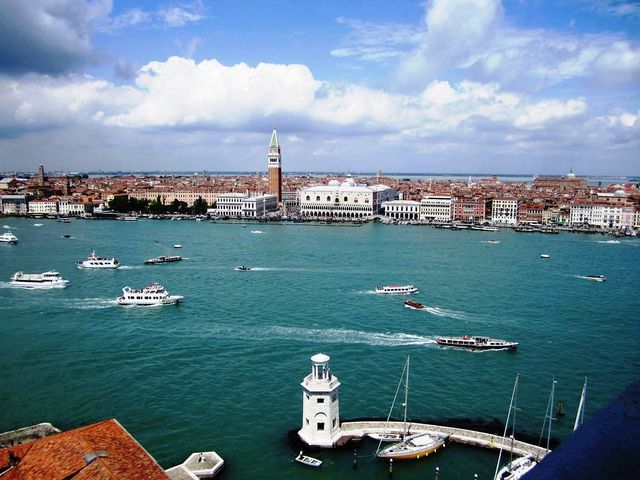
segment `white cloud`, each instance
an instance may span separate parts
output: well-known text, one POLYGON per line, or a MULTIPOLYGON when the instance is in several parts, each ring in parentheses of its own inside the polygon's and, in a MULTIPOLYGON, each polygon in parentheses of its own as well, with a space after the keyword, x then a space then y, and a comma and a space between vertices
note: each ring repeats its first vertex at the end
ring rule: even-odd
POLYGON ((181 27, 191 23, 196 23, 204 18, 203 7, 201 1, 194 1, 194 2, 177 6, 172 6, 160 9, 157 14, 162 19, 166 26, 173 27, 181 27))

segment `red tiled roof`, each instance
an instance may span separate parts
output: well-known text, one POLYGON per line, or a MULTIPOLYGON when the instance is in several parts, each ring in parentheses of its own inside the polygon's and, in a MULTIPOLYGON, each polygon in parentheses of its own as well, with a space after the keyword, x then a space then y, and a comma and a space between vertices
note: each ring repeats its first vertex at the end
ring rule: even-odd
POLYGON ((167 480, 167 476, 159 465, 114 418, 88 426, 46 437, 24 444, 0 450, 0 472, 2 480, 62 480, 68 478, 83 480, 93 479, 102 480, 130 479, 143 480, 167 480), (95 454, 103 451, 106 455, 99 454, 95 460, 85 463, 86 454, 95 454), (1 474, 10 464, 10 455, 18 459, 15 467, 1 474))

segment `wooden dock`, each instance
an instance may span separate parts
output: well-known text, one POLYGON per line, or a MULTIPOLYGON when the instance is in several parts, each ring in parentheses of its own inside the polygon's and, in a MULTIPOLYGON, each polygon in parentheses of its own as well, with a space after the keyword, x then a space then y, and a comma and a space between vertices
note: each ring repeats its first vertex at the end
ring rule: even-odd
MULTIPOLYGON (((421 423, 408 423, 410 434, 425 432, 438 436, 448 436, 450 441, 485 448, 498 449, 502 448, 506 450, 511 450, 511 442, 509 438, 503 440, 502 436, 472 430, 421 423)), ((359 422, 345 422, 341 424, 342 437, 362 438, 370 433, 380 433, 391 430, 401 432, 403 428, 403 422, 367 421, 359 422)), ((513 454, 520 456, 532 455, 538 460, 542 459, 549 451, 544 448, 514 439, 513 446, 513 454)))

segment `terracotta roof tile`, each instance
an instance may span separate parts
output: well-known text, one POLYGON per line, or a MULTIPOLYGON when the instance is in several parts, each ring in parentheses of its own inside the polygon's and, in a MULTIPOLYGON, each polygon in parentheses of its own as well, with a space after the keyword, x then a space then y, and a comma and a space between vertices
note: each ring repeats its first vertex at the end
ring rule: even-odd
POLYGON ((0 450, 0 473, 10 466, 10 454, 19 460, 15 467, 2 475, 2 480, 62 480, 67 478, 101 480, 131 479, 142 480, 164 480, 168 478, 161 467, 115 419, 109 419, 95 424, 43 438, 24 444, 0 450), (99 455, 92 461, 85 463, 85 455, 104 452, 106 456, 99 455))

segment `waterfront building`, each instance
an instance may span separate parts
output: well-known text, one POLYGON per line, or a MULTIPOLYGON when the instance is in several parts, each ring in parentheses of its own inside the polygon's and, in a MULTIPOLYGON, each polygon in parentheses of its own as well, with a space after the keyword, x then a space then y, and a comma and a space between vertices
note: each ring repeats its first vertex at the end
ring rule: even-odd
POLYGON ((7 215, 26 215, 28 212, 28 203, 32 197, 28 195, 0 195, 0 213, 7 215))
POLYGON ((390 201, 383 202, 382 207, 384 210, 384 215, 388 217, 400 220, 418 220, 420 217, 420 202, 411 200, 392 200, 390 201))
POLYGON ((330 357, 321 353, 311 356, 312 372, 304 378, 301 384, 303 391, 303 403, 302 426, 298 433, 300 439, 310 446, 332 447, 340 437, 339 400, 338 396, 340 384, 337 378, 331 372, 329 368, 330 357))
POLYGON ((291 207, 292 206, 298 206, 299 204, 299 200, 298 191, 292 191, 288 192, 282 192, 282 202, 283 204, 291 207))
POLYGON ((397 194, 393 188, 383 185, 376 185, 370 186, 358 184, 349 176, 341 183, 336 180, 330 181, 328 185, 321 185, 304 188, 300 190, 300 214, 309 218, 325 218, 354 219, 369 218, 381 212, 383 202, 394 200, 397 194))
POLYGON ((485 201, 483 198, 475 197, 456 197, 454 200, 454 221, 473 222, 481 222, 485 220, 485 201))
POLYGON ((72 199, 60 199, 58 203, 58 213, 63 216, 80 216, 87 212, 86 206, 84 203, 76 201, 72 199))
POLYGON ((281 150, 278 141, 276 129, 274 127, 268 151, 268 166, 269 186, 269 190, 271 194, 275 195, 278 203, 282 202, 282 185, 281 162, 281 150))
POLYGON ((524 203, 519 205, 518 214, 518 223, 538 223, 540 224, 545 223, 543 216, 545 209, 545 204, 540 204, 524 203))
POLYGON ((453 217, 453 207, 454 203, 453 198, 449 195, 428 195, 423 197, 420 203, 420 219, 425 221, 434 222, 440 222, 447 223, 452 221, 453 217))
POLYGON ((163 188, 161 189, 156 189, 134 190, 129 193, 129 197, 139 200, 145 199, 149 201, 155 201, 159 197, 161 202, 167 206, 176 200, 184 202, 189 206, 193 206, 194 202, 200 197, 210 205, 214 205, 217 199, 220 194, 209 188, 179 189, 163 188))
POLYGON ((244 193, 225 193, 223 194, 219 194, 216 204, 216 215, 220 217, 233 217, 240 218, 242 215, 243 203, 249 196, 244 193))
POLYGON ((570 223, 577 226, 582 225, 587 225, 602 228, 633 228, 633 224, 635 220, 635 208, 631 206, 615 205, 596 203, 576 203, 570 206, 570 223))
POLYGON ((518 207, 519 201, 515 198, 493 198, 490 202, 491 213, 490 214, 491 222, 496 224, 511 225, 518 225, 518 207))
POLYGON ((242 218, 256 218, 261 217, 270 212, 273 212, 277 210, 277 199, 276 195, 271 194, 262 195, 249 197, 242 200, 241 214, 242 218))
POLYGON ((129 479, 166 480, 168 477, 160 466, 117 420, 111 419, 94 424, 11 446, 0 450, 0 476, 4 480, 80 479, 123 480, 129 479))
POLYGON ((57 199, 50 199, 40 199, 32 200, 28 202, 28 208, 29 214, 58 214, 58 203, 57 199))

